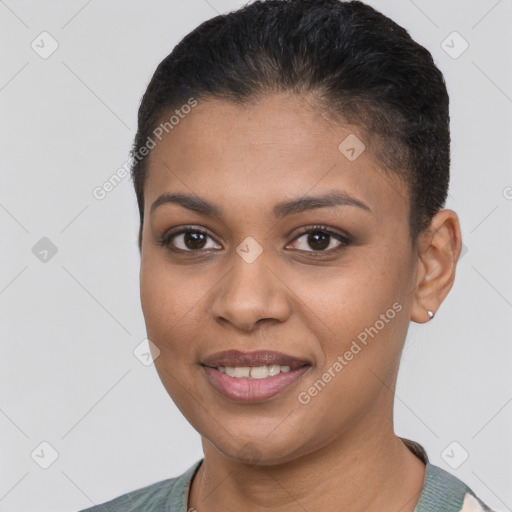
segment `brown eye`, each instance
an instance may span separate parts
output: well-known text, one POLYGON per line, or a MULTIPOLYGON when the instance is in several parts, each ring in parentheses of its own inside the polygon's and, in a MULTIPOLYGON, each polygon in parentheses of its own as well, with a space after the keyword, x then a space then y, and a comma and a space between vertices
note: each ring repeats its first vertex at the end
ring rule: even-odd
POLYGON ((319 226, 303 230, 300 236, 297 237, 293 242, 296 246, 295 248, 301 251, 313 253, 315 252, 327 254, 342 249, 351 243, 350 239, 325 227, 319 226))
POLYGON ((216 249, 220 248, 206 232, 196 229, 184 229, 167 235, 158 241, 162 245, 170 250, 189 252, 198 251, 206 249, 216 249))
POLYGON ((329 245, 331 235, 326 234, 321 232, 309 233, 307 237, 307 244, 315 250, 322 250, 326 249, 329 245))
POLYGON ((207 235, 197 232, 188 232, 183 234, 183 242, 185 246, 189 249, 200 249, 204 246, 207 235))

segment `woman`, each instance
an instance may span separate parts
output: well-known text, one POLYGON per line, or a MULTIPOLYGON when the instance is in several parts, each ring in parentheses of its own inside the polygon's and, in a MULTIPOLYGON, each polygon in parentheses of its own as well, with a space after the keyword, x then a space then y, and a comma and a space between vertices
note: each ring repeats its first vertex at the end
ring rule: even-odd
POLYGON ((140 213, 141 301, 155 366, 168 393, 202 438, 204 457, 179 477, 159 482, 86 510, 121 511, 306 510, 310 512, 342 510, 421 512, 490 510, 462 481, 430 463, 423 447, 393 433, 393 399, 400 359, 410 322, 431 321, 452 287, 462 242, 457 213, 444 207, 448 189, 450 156, 449 101, 443 77, 427 50, 413 41, 403 28, 364 3, 333 0, 271 0, 252 3, 232 13, 209 20, 187 35, 159 65, 142 99, 133 151, 133 177, 140 213))

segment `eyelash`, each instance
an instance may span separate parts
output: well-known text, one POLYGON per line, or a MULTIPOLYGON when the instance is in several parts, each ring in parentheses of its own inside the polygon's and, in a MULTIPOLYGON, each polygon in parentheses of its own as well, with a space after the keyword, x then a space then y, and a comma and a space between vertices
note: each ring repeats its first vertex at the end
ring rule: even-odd
MULTIPOLYGON (((336 253, 351 245, 354 242, 349 238, 335 231, 324 225, 316 225, 305 228, 302 228, 292 242, 293 242, 300 238, 305 234, 320 233, 328 235, 341 242, 338 246, 329 250, 308 251, 300 250, 298 252, 304 252, 312 255, 315 257, 319 257, 336 253)), ((167 233, 162 237, 157 239, 157 243, 170 251, 177 253, 197 253, 202 251, 205 249, 190 250, 192 249, 187 250, 172 248, 170 246, 172 239, 179 235, 187 233, 199 233, 207 236, 213 239, 205 230, 192 226, 185 226, 185 227, 176 232, 167 233)))

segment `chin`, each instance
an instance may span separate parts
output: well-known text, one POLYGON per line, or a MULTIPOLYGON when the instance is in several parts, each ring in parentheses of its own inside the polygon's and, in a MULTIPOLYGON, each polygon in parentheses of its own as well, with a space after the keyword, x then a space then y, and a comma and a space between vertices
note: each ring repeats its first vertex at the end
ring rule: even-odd
POLYGON ((274 439, 271 444, 268 436, 264 435, 257 439, 248 435, 243 435, 239 438, 232 438, 228 440, 209 439, 209 444, 213 445, 223 456, 246 465, 263 466, 273 466, 286 463, 293 461, 302 456, 306 453, 304 446, 292 445, 289 438, 280 440, 274 439))

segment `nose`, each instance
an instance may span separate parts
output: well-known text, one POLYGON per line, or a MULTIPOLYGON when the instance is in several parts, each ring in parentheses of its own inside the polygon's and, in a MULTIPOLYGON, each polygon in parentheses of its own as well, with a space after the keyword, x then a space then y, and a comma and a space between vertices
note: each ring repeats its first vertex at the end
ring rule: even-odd
POLYGON ((227 273, 216 290, 212 303, 211 310, 215 320, 222 323, 228 323, 240 330, 251 331, 255 329, 257 324, 286 322, 291 313, 291 302, 287 294, 288 289, 284 281, 276 270, 269 267, 264 251, 256 260, 250 263, 234 252, 231 270, 227 273))

